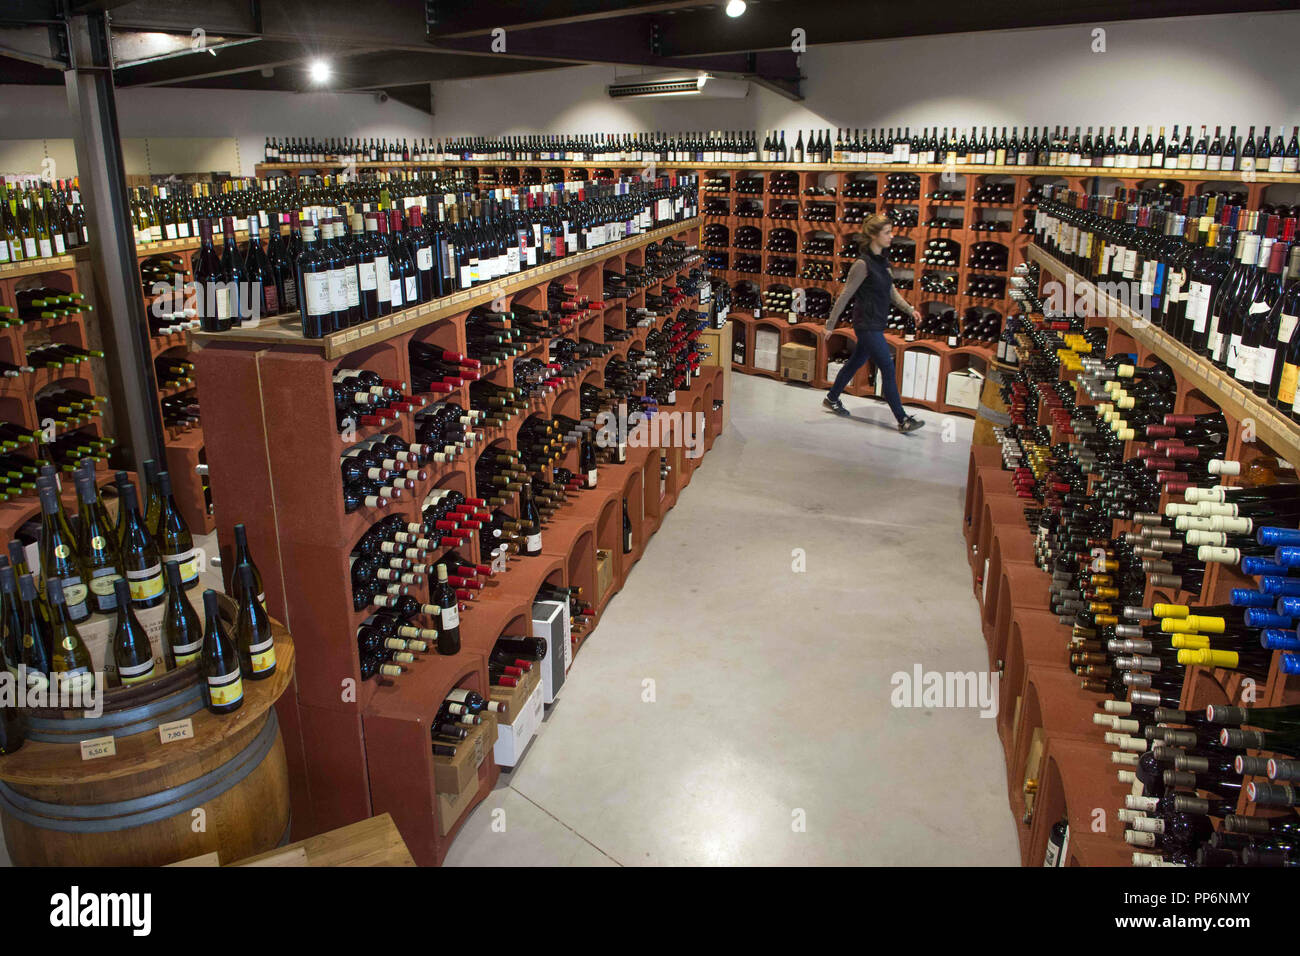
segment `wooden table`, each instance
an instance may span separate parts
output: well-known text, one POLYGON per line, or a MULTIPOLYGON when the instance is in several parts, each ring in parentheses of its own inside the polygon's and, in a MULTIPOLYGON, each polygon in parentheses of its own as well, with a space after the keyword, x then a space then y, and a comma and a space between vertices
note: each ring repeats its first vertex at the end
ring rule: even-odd
MULTIPOLYGON (((270 851, 225 865, 231 866, 266 866, 353 867, 392 866, 415 867, 415 863, 390 815, 385 813, 270 851)), ((172 866, 216 866, 221 865, 213 853, 179 862, 172 866)))

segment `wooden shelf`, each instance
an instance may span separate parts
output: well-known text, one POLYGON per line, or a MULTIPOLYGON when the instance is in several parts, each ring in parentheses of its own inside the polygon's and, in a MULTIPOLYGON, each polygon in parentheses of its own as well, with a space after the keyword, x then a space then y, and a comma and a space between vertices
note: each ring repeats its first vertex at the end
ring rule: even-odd
POLYGON ((456 293, 316 339, 305 338, 302 334, 298 314, 278 316, 253 328, 237 327, 226 333, 192 332, 192 341, 201 347, 232 344, 255 344, 292 347, 322 355, 325 359, 334 359, 363 348, 378 344, 421 327, 491 302, 500 294, 508 296, 536 286, 552 278, 602 262, 611 256, 647 245, 699 225, 701 220, 697 217, 666 225, 636 236, 550 262, 521 272, 513 277, 456 293))
POLYGON ((1168 364, 1182 378, 1216 404, 1226 413, 1239 420, 1253 419, 1256 438, 1288 461, 1300 462, 1300 426, 1255 394, 1240 387, 1233 378, 1122 303, 1107 294, 1036 245, 1027 247, 1028 257, 1048 273, 1071 284, 1077 298, 1088 298, 1094 303, 1098 315, 1113 322, 1140 345, 1148 349, 1168 364))

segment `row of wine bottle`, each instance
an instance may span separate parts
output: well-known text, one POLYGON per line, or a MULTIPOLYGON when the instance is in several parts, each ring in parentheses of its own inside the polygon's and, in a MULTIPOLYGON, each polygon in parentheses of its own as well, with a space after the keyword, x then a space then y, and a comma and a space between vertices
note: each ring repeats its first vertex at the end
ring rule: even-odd
POLYGON ((371 141, 370 145, 298 139, 288 146, 267 140, 266 161, 334 163, 411 161, 432 163, 462 161, 488 162, 555 161, 619 163, 664 162, 831 162, 924 164, 957 163, 1039 166, 1075 166, 1296 172, 1300 156, 1300 129, 1293 125, 1289 142, 1285 139, 1286 125, 1266 126, 1257 137, 1255 125, 1241 138, 1234 124, 1225 136, 1220 125, 1211 136, 1204 124, 1194 136, 1192 124, 1174 126, 1171 135, 1147 125, 1144 138, 1139 127, 1103 125, 1085 128, 1056 125, 1050 134, 1046 123, 1041 127, 989 127, 926 127, 914 134, 910 127, 882 129, 849 128, 809 130, 806 143, 802 128, 794 131, 787 146, 786 130, 764 131, 761 144, 754 130, 524 135, 500 137, 464 137, 417 143, 415 148, 371 141))
MULTIPOLYGON (((1284 805, 1290 792, 1245 776, 1266 776, 1270 760, 1246 752, 1264 750, 1290 759, 1294 741, 1267 730, 1285 710, 1216 707, 1201 713, 1181 709, 1191 670, 1196 667, 1232 669, 1263 686, 1274 675, 1274 651, 1283 650, 1283 670, 1300 644, 1296 631, 1300 579, 1291 576, 1290 550, 1300 539, 1300 485, 1292 468, 1262 453, 1241 462, 1225 458, 1232 425, 1222 413, 1176 414, 1178 383, 1170 367, 1157 359, 1141 367, 1122 349, 1108 356, 1108 331, 1049 307, 1030 292, 1014 325, 1018 372, 1002 387, 1012 424, 998 432, 1015 492, 1026 501, 1025 517, 1035 537, 1035 561, 1050 575, 1049 606, 1070 629, 1067 660, 1086 691, 1099 695, 1095 722, 1102 726, 1120 777, 1133 790, 1121 812, 1135 865, 1277 865, 1289 859, 1269 829, 1247 830, 1240 812, 1243 800, 1264 807, 1284 805), (1229 589, 1228 603, 1200 605, 1215 567, 1258 580, 1257 587, 1229 589)), ((1068 822, 1054 826, 1045 863, 1062 866, 1068 853, 1068 822)))

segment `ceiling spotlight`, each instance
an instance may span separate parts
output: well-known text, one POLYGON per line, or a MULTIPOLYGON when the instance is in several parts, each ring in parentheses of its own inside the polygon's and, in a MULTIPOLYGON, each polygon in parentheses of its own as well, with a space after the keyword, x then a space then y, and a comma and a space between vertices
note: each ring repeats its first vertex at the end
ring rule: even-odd
POLYGON ((314 83, 321 84, 327 82, 331 74, 331 68, 328 62, 322 59, 313 59, 309 65, 309 74, 311 79, 314 83))
POLYGON ((735 18, 741 16, 745 11, 747 6, 745 0, 728 0, 725 9, 726 14, 730 17, 735 18))

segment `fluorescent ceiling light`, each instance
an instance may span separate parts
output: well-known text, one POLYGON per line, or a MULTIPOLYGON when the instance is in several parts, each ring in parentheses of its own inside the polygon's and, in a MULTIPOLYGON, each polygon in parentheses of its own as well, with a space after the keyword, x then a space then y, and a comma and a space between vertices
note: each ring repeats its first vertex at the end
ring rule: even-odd
POLYGON ((311 61, 309 65, 309 74, 311 79, 314 83, 321 84, 327 82, 331 74, 331 68, 328 62, 323 59, 318 58, 311 61))
POLYGON ((726 6, 725 11, 728 16, 734 18, 741 16, 745 12, 747 4, 744 0, 729 0, 726 6))

